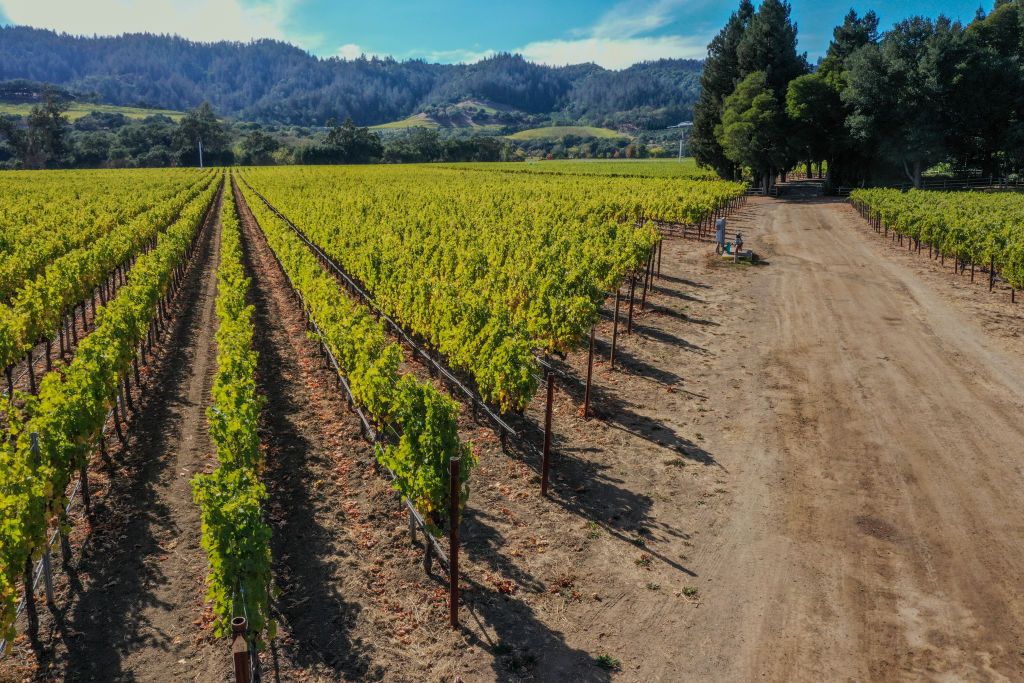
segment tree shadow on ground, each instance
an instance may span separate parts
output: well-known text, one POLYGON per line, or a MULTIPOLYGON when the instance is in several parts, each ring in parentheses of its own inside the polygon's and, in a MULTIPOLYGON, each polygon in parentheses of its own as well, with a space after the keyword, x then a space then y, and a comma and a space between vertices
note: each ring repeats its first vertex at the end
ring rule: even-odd
POLYGON ((462 605, 482 635, 479 639, 474 630, 465 629, 470 637, 470 643, 490 653, 493 658, 494 681, 509 683, 534 678, 547 681, 580 681, 603 683, 611 680, 611 673, 599 668, 593 654, 568 646, 563 635, 546 625, 529 605, 516 594, 520 591, 541 592, 550 589, 545 583, 511 562, 503 551, 507 541, 496 525, 498 519, 484 510, 470 507, 462 522, 463 552, 474 563, 485 566, 496 576, 514 580, 517 590, 512 593, 504 592, 477 576, 463 576, 462 581, 472 588, 462 593, 462 605))

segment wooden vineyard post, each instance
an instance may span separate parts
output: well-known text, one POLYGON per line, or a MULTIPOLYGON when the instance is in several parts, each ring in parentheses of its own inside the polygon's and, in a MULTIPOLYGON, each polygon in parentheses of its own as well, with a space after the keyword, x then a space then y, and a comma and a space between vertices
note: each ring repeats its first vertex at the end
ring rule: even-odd
POLYGON ((449 507, 450 533, 449 543, 450 549, 449 567, 450 571, 450 626, 454 629, 459 628, 458 612, 459 590, 459 537, 458 533, 460 514, 460 457, 453 457, 450 461, 450 503, 449 507))
POLYGON ((610 369, 614 370, 615 364, 615 357, 617 341, 619 316, 620 298, 620 288, 617 288, 615 296, 615 303, 613 319, 613 331, 610 354, 610 369))
POLYGON ((630 277, 630 296, 628 312, 627 329, 627 335, 631 334, 634 302, 635 298, 635 288, 636 280, 635 275, 631 274, 630 277))
POLYGON ((584 419, 589 419, 589 409, 591 390, 593 362, 595 342, 595 328, 593 325, 590 331, 588 363, 583 415, 584 419))
POLYGON ((994 256, 990 256, 989 279, 989 292, 993 291, 994 287, 995 276, 994 265, 994 256))
POLYGON ((552 421, 554 386, 554 374, 548 371, 546 380, 547 386, 545 417, 544 437, 541 468, 541 495, 546 497, 548 487, 550 463, 550 453, 552 437, 552 421))
POLYGON ((657 273, 658 277, 661 277, 661 268, 662 254, 664 239, 660 239, 658 244, 657 261, 657 273))
MULTIPOLYGON (((87 515, 91 513, 91 500, 88 476, 88 465, 84 463, 80 470, 81 488, 84 507, 87 515)), ((105 453, 105 443, 101 437, 101 450, 105 453)))

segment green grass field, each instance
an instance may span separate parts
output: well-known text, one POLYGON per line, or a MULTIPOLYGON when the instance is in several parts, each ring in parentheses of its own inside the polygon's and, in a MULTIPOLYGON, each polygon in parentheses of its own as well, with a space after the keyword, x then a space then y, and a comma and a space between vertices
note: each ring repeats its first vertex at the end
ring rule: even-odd
MULTIPOLYGON (((149 109, 101 104, 81 103, 71 103, 69 108, 65 113, 69 120, 74 121, 83 117, 92 112, 113 113, 120 113, 130 119, 142 119, 149 116, 161 114, 169 117, 175 121, 180 120, 184 114, 178 111, 157 109, 149 109)), ((27 116, 33 105, 29 103, 6 103, 0 102, 0 115, 10 115, 27 116)))
POLYGON ((628 138, 629 136, 610 129, 587 126, 549 126, 520 131, 507 137, 514 140, 558 139, 568 135, 580 137, 611 138, 628 138))
POLYGON ((434 129, 440 128, 440 124, 423 114, 417 114, 402 120, 390 122, 382 124, 371 126, 371 130, 393 130, 406 129, 416 127, 422 127, 434 129))

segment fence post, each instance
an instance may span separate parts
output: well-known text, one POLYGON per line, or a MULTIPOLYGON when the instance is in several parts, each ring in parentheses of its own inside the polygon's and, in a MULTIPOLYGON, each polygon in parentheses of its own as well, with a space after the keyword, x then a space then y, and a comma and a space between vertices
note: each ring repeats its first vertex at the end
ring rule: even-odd
POLYGON ((450 626, 454 629, 459 628, 458 613, 459 589, 459 537, 458 533, 460 513, 460 457, 452 457, 450 461, 450 502, 449 506, 450 536, 449 540, 450 550, 449 564, 450 576, 450 626))
POLYGON ((251 667, 248 643, 246 639, 247 621, 244 617, 235 617, 231 623, 233 635, 232 650, 235 678, 236 683, 251 683, 251 667))
POLYGON ((613 331, 610 355, 610 369, 614 370, 615 362, 615 357, 617 341, 620 301, 620 287, 618 287, 615 296, 615 303, 613 321, 613 331))
POLYGON ((627 330, 627 335, 631 334, 634 302, 635 298, 635 289, 636 279, 634 274, 630 274, 630 298, 628 311, 627 330))
POLYGON ((541 492, 542 496, 546 496, 548 487, 550 462, 550 453, 552 437, 552 421, 554 386, 554 374, 551 372, 547 372, 547 391, 546 400, 544 436, 541 470, 541 492))
POLYGON ((653 254, 653 250, 648 255, 645 265, 643 287, 641 299, 641 311, 645 310, 647 294, 649 285, 652 261, 653 254))
POLYGON ((24 582, 26 615, 29 635, 31 640, 38 641, 38 617, 36 609, 34 590, 34 566, 31 556, 26 559, 24 578, 24 582))
POLYGON ((42 556, 42 565, 45 593, 47 604, 53 609, 56 604, 54 595, 51 560, 49 546, 47 542, 47 547, 44 548, 42 556))
POLYGON ((593 363, 595 340, 595 327, 592 325, 590 332, 588 363, 586 386, 585 391, 584 410, 583 415, 584 419, 588 419, 589 415, 589 408, 591 389, 593 363))

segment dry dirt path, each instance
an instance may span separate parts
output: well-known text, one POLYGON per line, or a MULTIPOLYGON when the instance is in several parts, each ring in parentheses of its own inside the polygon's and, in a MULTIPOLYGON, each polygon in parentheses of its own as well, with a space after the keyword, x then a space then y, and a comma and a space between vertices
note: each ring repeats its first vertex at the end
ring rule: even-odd
MULTIPOLYGON (((736 288, 736 300, 753 308, 730 326, 747 338, 728 342, 736 362, 719 364, 720 378, 709 382, 708 390, 715 400, 727 402, 730 419, 709 428, 708 447, 732 478, 734 499, 718 535, 722 543, 702 546, 692 559, 694 572, 714 579, 692 642, 680 642, 677 654, 687 657, 681 673, 701 680, 1020 680, 1024 673, 1024 601, 1020 581, 1024 564, 1020 510, 1024 507, 1024 362, 1018 348, 983 331, 970 311, 954 302, 941 286, 885 252, 846 204, 826 201, 789 202, 757 200, 745 221, 757 230, 753 243, 771 261, 736 288)), ((655 679, 670 670, 664 666, 650 670, 655 679)))

